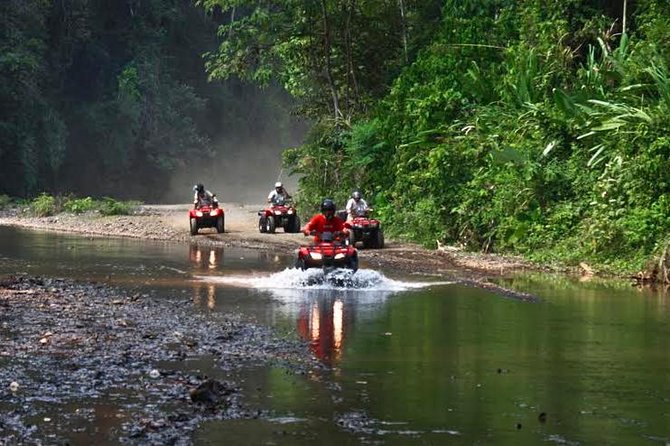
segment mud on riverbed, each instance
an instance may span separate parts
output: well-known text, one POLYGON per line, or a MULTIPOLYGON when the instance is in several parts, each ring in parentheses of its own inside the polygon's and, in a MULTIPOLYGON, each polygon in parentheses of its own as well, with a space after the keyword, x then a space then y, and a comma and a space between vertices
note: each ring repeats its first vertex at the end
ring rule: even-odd
POLYGON ((79 283, 69 280, 20 276, 0 279, 0 444, 90 444, 105 437, 105 444, 191 444, 191 434, 202 420, 214 419, 249 418, 263 416, 263 412, 246 408, 236 382, 210 379, 189 370, 188 366, 172 367, 199 358, 210 358, 220 370, 231 371, 246 366, 274 364, 285 367, 288 373, 304 373, 319 366, 300 342, 275 338, 267 329, 245 322, 237 315, 198 312, 189 300, 169 300, 155 295, 125 292, 95 283, 79 283))

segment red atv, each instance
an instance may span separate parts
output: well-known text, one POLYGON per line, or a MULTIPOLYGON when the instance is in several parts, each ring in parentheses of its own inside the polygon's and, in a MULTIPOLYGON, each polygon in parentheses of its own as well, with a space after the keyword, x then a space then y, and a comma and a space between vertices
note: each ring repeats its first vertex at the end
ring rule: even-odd
POLYGON ((345 236, 344 240, 341 233, 323 232, 320 237, 320 241, 309 245, 304 245, 299 248, 297 252, 297 258, 295 262, 295 267, 304 270, 311 268, 323 268, 324 272, 328 273, 337 268, 346 268, 356 272, 358 268, 358 256, 356 248, 348 244, 345 236))
POLYGON ((268 207, 258 212, 259 217, 259 221, 258 225, 260 233, 274 233, 278 227, 282 227, 286 233, 295 233, 300 232, 301 222, 296 210, 291 201, 285 201, 281 197, 268 207))
POLYGON ((349 239, 350 245, 355 246, 356 242, 361 241, 364 249, 371 248, 375 248, 380 249, 384 247, 384 234, 383 229, 379 220, 371 218, 370 215, 373 209, 369 209, 364 216, 355 217, 349 222, 350 226, 350 237, 349 239))
POLYGON ((193 209, 189 210, 190 230, 191 235, 197 235, 199 229, 214 227, 218 233, 223 233, 225 228, 225 214, 223 208, 219 207, 217 203, 210 204, 205 204, 193 209))

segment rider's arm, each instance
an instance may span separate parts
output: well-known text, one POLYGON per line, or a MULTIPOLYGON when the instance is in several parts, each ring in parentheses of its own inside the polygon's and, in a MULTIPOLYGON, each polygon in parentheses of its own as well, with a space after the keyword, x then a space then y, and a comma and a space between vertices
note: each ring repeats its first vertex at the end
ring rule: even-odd
POLYGON ((303 231, 304 235, 309 235, 310 232, 313 225, 313 222, 314 218, 312 218, 304 227, 302 233, 303 231))
POLYGON ((305 235, 309 235, 312 231, 318 231, 319 222, 321 217, 319 216, 322 214, 317 214, 306 224, 303 231, 305 235))
POLYGON ((349 222, 344 221, 338 217, 333 217, 338 219, 333 224, 335 231, 344 233, 348 233, 348 229, 350 226, 349 222))

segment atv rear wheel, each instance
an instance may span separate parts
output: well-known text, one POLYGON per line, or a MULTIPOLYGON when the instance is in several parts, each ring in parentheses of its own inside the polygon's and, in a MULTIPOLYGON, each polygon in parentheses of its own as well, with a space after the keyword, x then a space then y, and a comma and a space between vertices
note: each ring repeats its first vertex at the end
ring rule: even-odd
POLYGON ((216 225, 216 229, 218 233, 223 233, 225 229, 225 223, 224 216, 221 216, 217 218, 216 225))
POLYGON ((258 223, 259 231, 260 233, 264 233, 267 232, 267 219, 265 216, 261 216, 259 219, 259 225, 258 223))
POLYGON ((191 235, 197 235, 198 231, 198 227, 196 218, 190 218, 190 231, 191 235))
POLYGON ((375 248, 379 249, 383 249, 385 244, 384 235, 383 231, 380 229, 377 231, 375 243, 375 248))

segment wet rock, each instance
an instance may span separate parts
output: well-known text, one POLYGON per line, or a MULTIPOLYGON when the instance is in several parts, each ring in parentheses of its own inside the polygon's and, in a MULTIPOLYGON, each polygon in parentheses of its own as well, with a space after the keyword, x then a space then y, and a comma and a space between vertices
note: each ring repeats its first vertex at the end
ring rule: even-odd
MULTIPOLYGON (((12 320, 1 353, 0 375, 6 377, 3 409, 0 413, 0 444, 66 444, 73 434, 76 422, 97 423, 92 416, 48 423, 43 420, 73 405, 104 400, 106 405, 120 411, 123 426, 120 430, 100 432, 114 438, 123 444, 139 445, 162 444, 191 444, 190 435, 203 421, 257 416, 243 408, 240 393, 233 384, 204 378, 195 378, 188 369, 170 370, 169 361, 202 358, 211 353, 210 364, 223 370, 232 370, 248 364, 261 364, 280 359, 283 366, 289 368, 311 367, 306 346, 296 342, 275 339, 270 330, 244 322, 239 315, 199 313, 188 303, 190 298, 167 300, 147 294, 129 293, 101 284, 23 276, 0 277, 0 297, 3 319, 12 320), (175 403, 189 400, 196 404, 182 405, 178 416, 170 417, 175 413, 175 403), (147 374, 161 364, 159 376, 150 380, 147 374), (123 305, 113 305, 114 300, 123 301, 123 305)), ((95 429, 106 429, 95 424, 95 429)))
POLYGON ((209 406, 217 406, 226 402, 226 397, 234 393, 235 389, 228 385, 217 380, 212 379, 208 379, 190 391, 190 398, 195 403, 200 403, 209 406))

